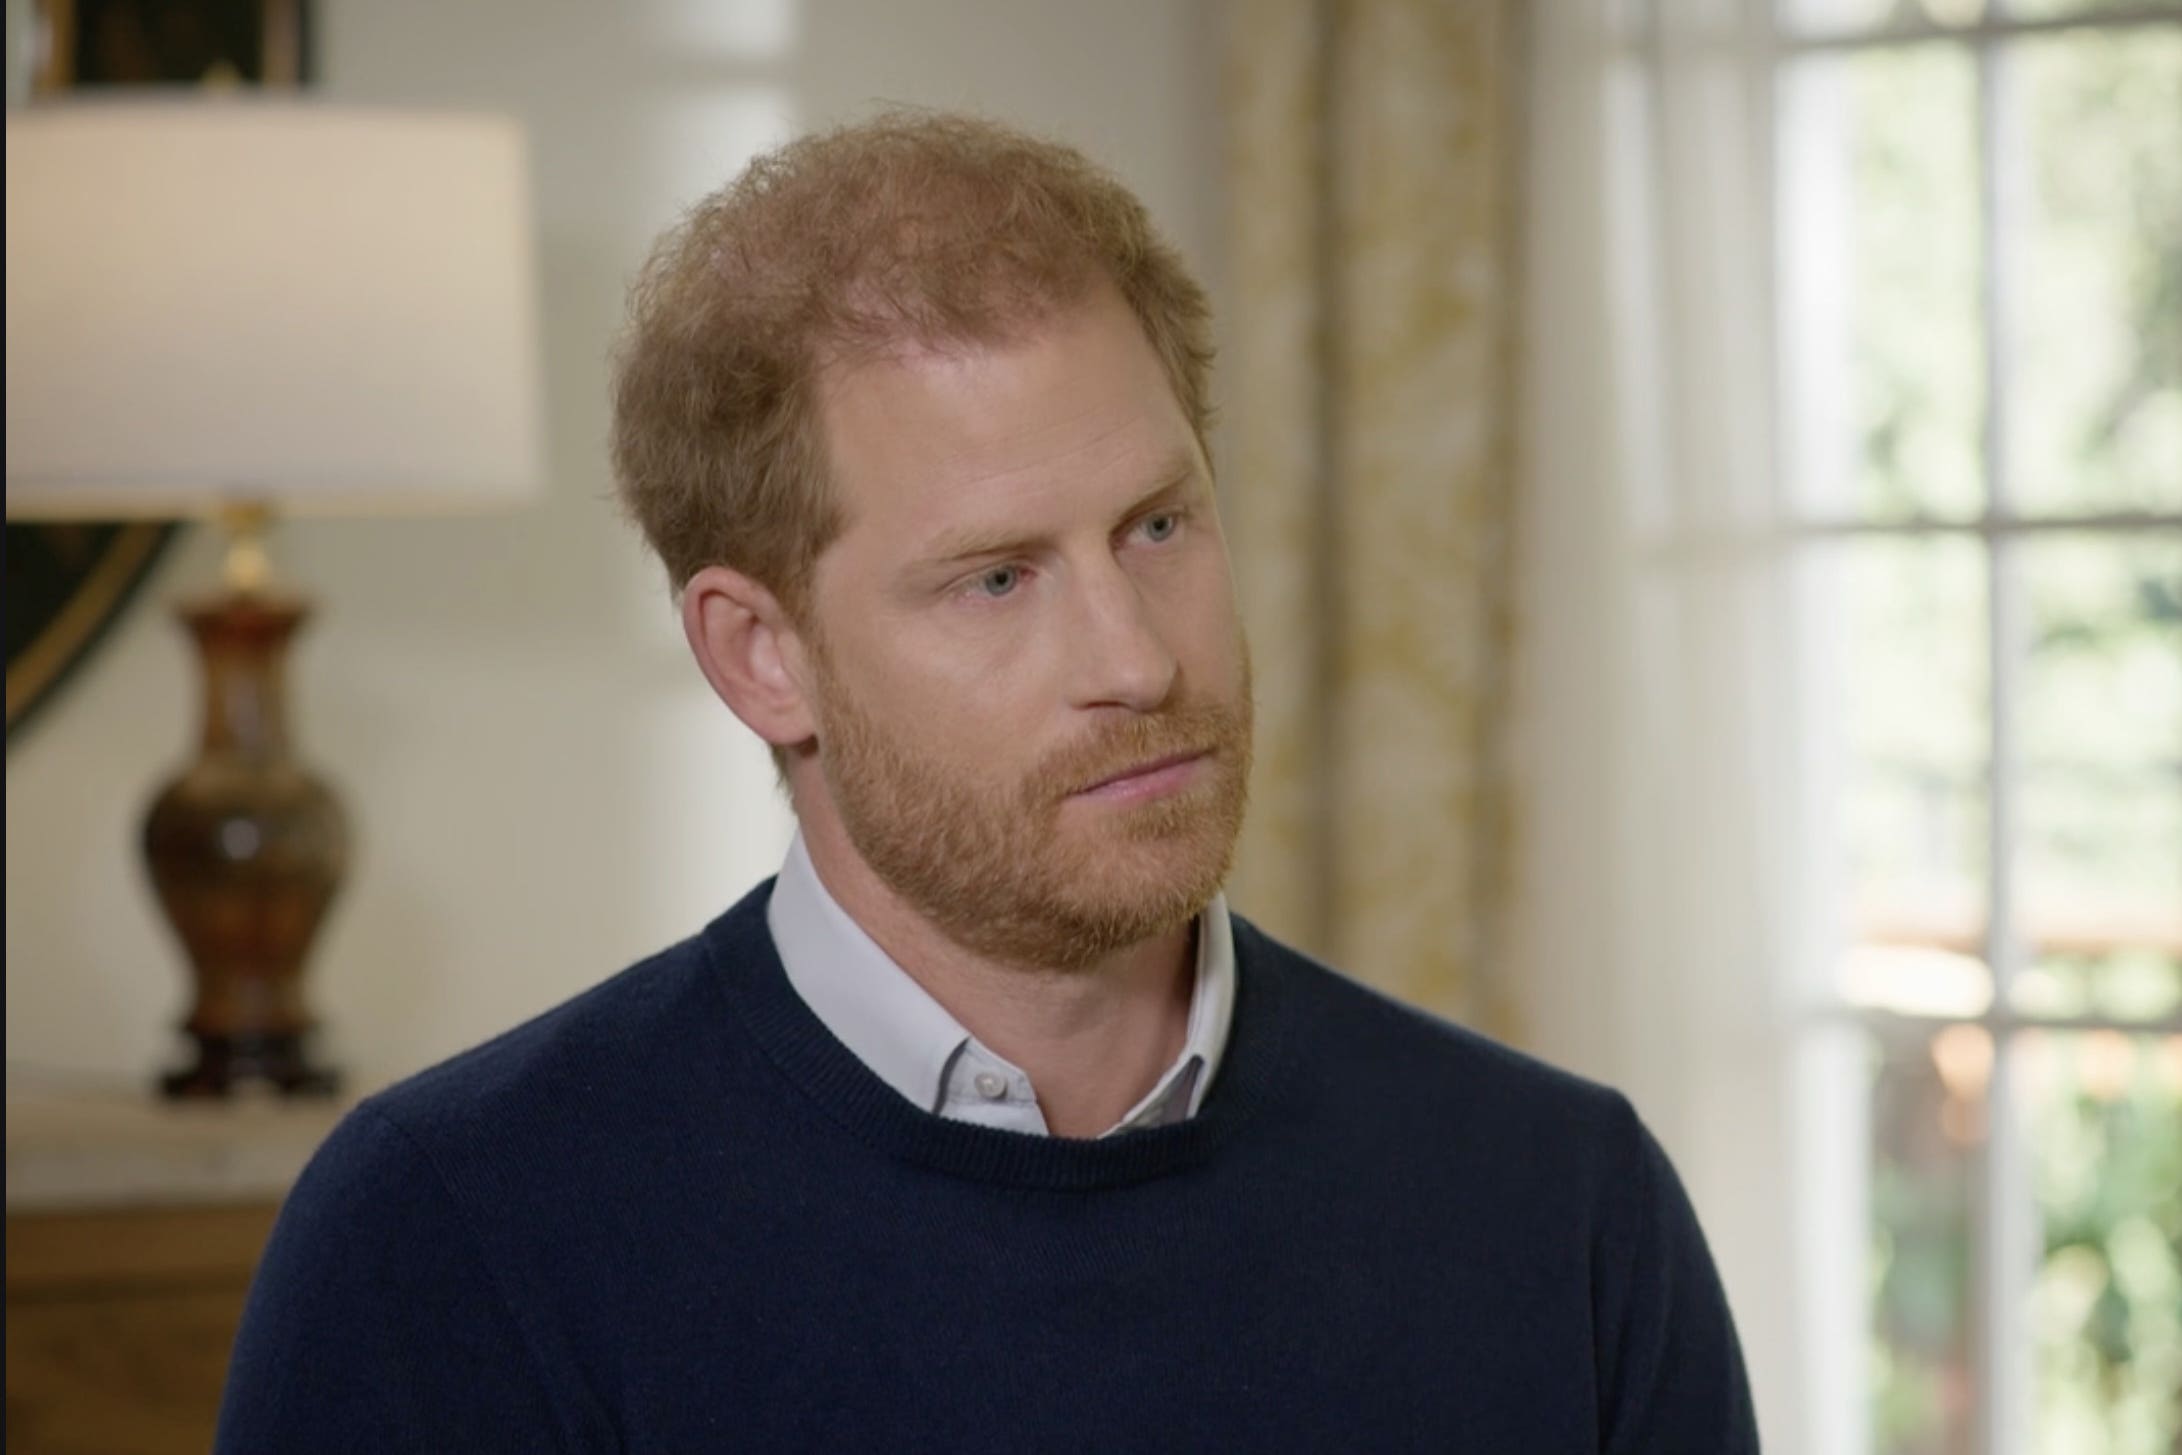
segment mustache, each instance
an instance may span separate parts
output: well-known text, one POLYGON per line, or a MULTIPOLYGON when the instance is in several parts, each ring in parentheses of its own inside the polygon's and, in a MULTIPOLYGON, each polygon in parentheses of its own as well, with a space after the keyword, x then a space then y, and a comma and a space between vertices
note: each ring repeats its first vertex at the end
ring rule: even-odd
POLYGON ((1118 720, 1051 754, 1031 776, 1026 787, 1036 801, 1047 802, 1065 798, 1154 760, 1205 753, 1229 759, 1249 728, 1247 711, 1217 702, 1201 700, 1153 714, 1118 720))

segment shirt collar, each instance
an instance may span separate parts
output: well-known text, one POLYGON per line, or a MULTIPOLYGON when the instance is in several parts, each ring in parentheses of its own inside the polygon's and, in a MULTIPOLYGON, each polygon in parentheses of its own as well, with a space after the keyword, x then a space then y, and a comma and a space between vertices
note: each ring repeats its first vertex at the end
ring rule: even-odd
MULTIPOLYGON (((768 922, 791 986, 838 1040, 898 1093, 928 1112, 945 1112, 951 1063, 966 1044, 999 1065, 1009 1064, 987 1049, 869 937, 823 886, 800 833, 793 839, 767 908, 768 922)), ((1194 1115, 1208 1091, 1229 1036, 1235 989, 1233 937, 1224 895, 1216 895, 1199 917, 1194 985, 1184 1047, 1150 1092, 1117 1125, 1114 1131, 1194 1115), (1186 1077, 1189 1102, 1178 1116, 1167 1107, 1186 1077)))

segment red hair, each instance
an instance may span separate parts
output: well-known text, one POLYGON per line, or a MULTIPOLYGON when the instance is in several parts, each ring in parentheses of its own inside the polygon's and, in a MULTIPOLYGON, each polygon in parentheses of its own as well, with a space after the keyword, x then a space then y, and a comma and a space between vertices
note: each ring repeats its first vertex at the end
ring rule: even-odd
POLYGON ((1130 191, 1076 150, 975 118, 893 111, 864 123, 800 139, 759 158, 659 241, 632 291, 629 323, 616 364, 612 456, 619 495, 679 589, 703 566, 723 563, 765 585, 801 621, 815 561, 844 525, 825 467, 813 385, 826 366, 902 344, 938 346, 1005 342, 1109 284, 1139 319, 1201 444, 1209 421, 1210 310, 1204 293, 1130 191))

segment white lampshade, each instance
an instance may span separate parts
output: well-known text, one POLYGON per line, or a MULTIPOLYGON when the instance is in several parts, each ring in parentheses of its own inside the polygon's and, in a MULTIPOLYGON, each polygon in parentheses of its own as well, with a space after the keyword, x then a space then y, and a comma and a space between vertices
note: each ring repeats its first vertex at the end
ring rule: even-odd
POLYGON ((194 97, 186 101, 40 105, 6 119, 6 495, 8 516, 106 518, 206 513, 224 504, 256 501, 301 514, 463 509, 509 504, 538 490, 543 472, 534 242, 522 133, 511 119, 334 108, 305 103, 194 97))

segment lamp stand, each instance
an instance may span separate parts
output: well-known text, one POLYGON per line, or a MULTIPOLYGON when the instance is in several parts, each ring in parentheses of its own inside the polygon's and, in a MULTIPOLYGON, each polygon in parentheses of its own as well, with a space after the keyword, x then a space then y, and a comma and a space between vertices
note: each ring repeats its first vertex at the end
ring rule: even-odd
POLYGON ((291 755, 285 704, 284 663, 289 640, 309 616, 308 600, 271 589, 263 541, 267 514, 259 507, 239 507, 222 515, 231 536, 222 589, 212 596, 178 605, 177 614, 197 642, 203 671, 204 713, 199 756, 156 795, 144 823, 143 848, 162 907, 188 953, 194 980, 194 1002, 183 1027, 196 1043, 193 1064, 161 1077, 161 1090, 169 1097, 223 1097, 243 1083, 266 1082, 285 1094, 331 1094, 338 1076, 308 1059, 304 1042, 315 1023, 303 1003, 302 978, 306 953, 343 876, 349 849, 346 818, 332 790, 291 755))

